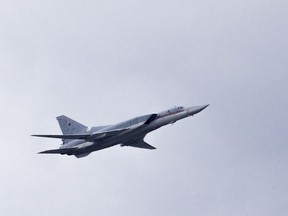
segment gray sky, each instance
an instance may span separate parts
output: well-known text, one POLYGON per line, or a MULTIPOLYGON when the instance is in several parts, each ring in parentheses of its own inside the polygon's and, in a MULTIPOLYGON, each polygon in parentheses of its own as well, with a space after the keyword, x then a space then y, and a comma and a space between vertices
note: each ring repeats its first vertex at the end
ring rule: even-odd
POLYGON ((288 175, 287 170, 288 140, 287 136, 288 108, 288 74, 288 18, 287 14, 288 2, 283 0, 275 1, 252 0, 218 1, 143 1, 139 0, 107 1, 72 1, 0 0, 0 87, 1 109, 0 194, 0 215, 91 215, 164 216, 185 215, 253 216, 288 215, 288 175), (208 103, 212 105, 196 116, 163 128, 148 135, 145 140, 158 149, 153 151, 117 146, 106 150, 95 152, 86 158, 78 159, 74 157, 36 154, 40 151, 58 147, 60 140, 32 138, 29 134, 59 134, 60 130, 55 117, 64 114, 89 126, 112 124, 140 115, 163 110, 176 105, 199 105, 208 103))

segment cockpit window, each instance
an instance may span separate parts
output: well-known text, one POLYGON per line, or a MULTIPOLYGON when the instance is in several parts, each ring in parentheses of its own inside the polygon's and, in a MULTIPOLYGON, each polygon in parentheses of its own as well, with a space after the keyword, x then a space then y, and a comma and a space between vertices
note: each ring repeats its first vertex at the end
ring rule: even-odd
POLYGON ((180 107, 175 107, 169 110, 168 112, 170 113, 174 113, 177 112, 175 113, 182 111, 184 107, 182 106, 178 106, 180 107))

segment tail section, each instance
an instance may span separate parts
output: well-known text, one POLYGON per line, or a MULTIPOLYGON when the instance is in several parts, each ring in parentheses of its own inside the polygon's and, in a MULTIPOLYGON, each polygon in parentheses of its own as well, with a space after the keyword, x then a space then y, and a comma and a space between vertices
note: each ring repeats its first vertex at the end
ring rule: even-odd
POLYGON ((88 127, 67 117, 63 115, 57 117, 57 120, 64 135, 68 134, 72 135, 73 134, 82 133, 87 131, 88 127))

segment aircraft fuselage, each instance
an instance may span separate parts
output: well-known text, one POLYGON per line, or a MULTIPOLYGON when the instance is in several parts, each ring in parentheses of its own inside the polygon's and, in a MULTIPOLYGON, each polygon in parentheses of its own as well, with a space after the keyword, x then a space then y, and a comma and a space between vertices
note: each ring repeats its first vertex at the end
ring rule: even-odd
POLYGON ((197 106, 185 108, 183 107, 177 107, 155 114, 151 114, 134 118, 114 125, 91 128, 91 130, 81 134, 48 135, 33 135, 35 136, 55 138, 62 138, 64 142, 62 146, 58 150, 50 150, 39 153, 57 153, 61 154, 74 155, 77 157, 82 157, 86 156, 92 152, 113 146, 119 144, 122 146, 130 146, 143 148, 154 149, 155 147, 151 146, 143 141, 146 134, 168 124, 172 124, 181 119, 186 118, 200 112, 209 105, 197 106))

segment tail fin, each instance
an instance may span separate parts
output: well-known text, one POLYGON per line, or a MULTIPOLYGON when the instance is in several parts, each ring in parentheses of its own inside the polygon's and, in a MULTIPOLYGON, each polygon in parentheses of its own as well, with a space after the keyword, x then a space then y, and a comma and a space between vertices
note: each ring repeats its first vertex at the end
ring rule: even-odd
POLYGON ((68 134, 75 134, 85 132, 87 131, 88 127, 67 117, 63 115, 62 116, 58 116, 57 119, 63 134, 65 135, 68 134))

